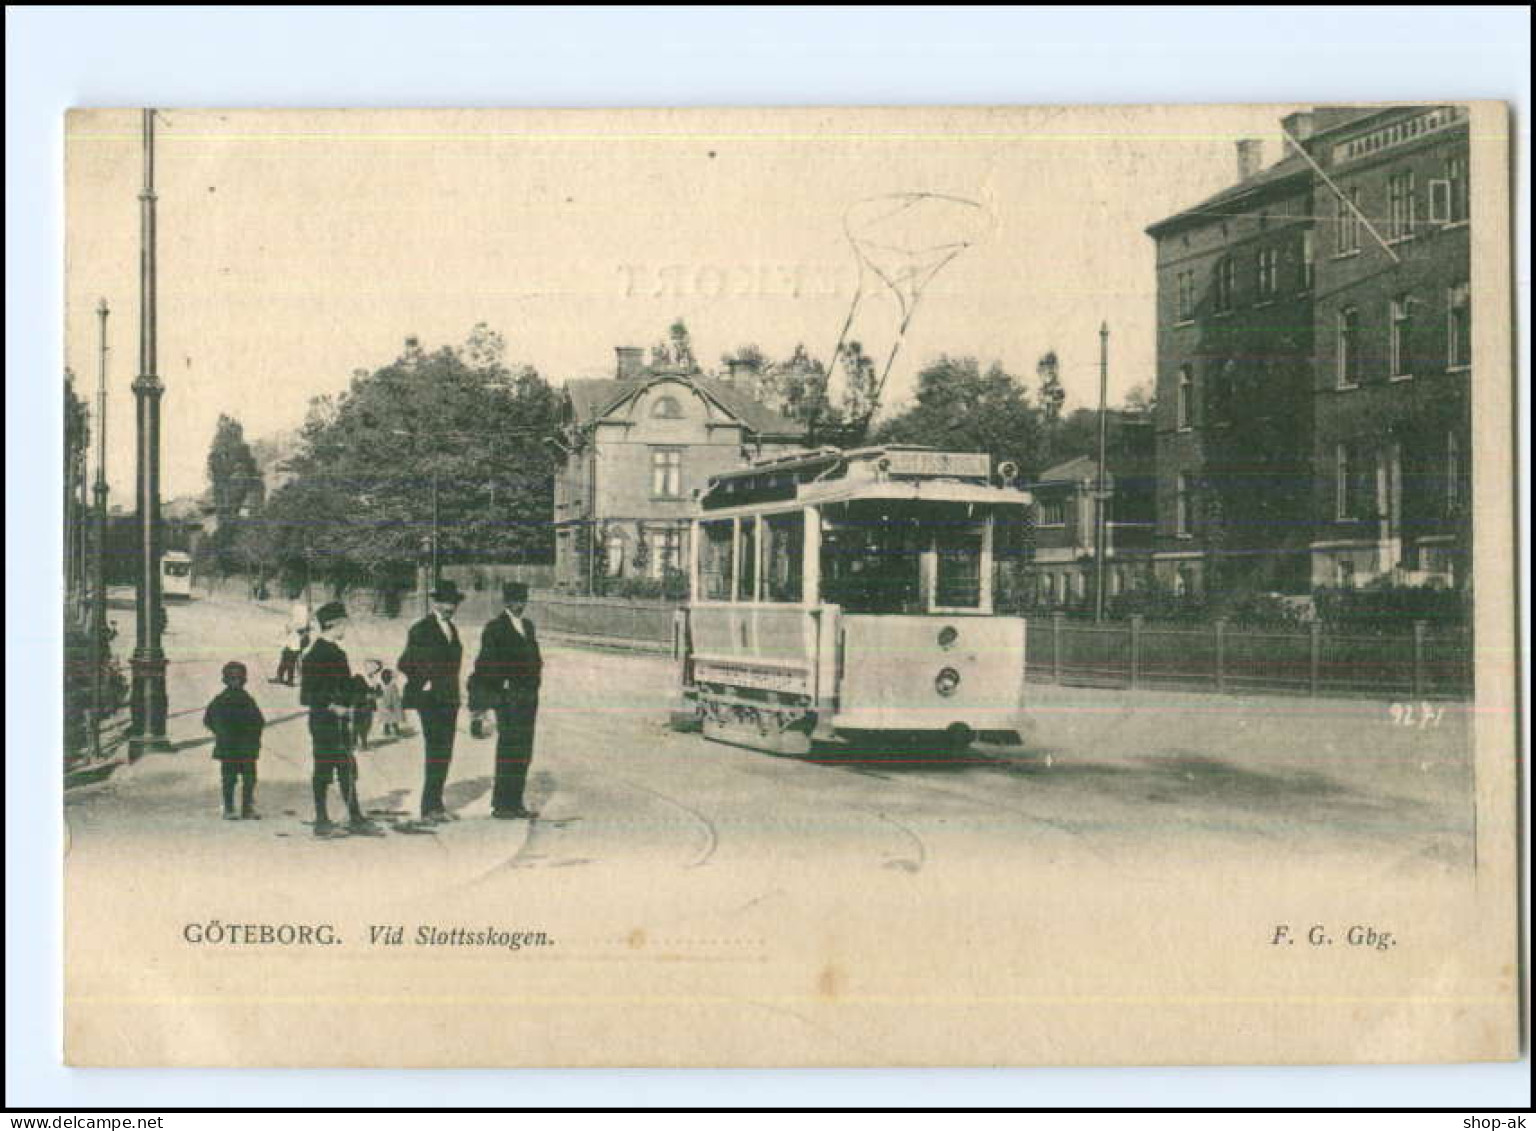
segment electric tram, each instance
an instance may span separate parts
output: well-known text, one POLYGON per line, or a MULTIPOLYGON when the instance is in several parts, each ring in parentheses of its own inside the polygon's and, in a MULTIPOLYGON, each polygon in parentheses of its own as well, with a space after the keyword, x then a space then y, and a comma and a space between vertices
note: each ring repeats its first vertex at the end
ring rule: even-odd
POLYGON ((179 551, 167 551, 162 554, 160 568, 162 597, 168 601, 189 601, 191 597, 191 578, 192 562, 189 554, 179 551))
POLYGON ((828 448, 766 459, 713 477, 699 498, 689 541, 690 601, 675 615, 673 643, 679 683, 671 723, 715 740, 786 754, 806 754, 815 740, 925 737, 954 750, 978 739, 1018 743, 1023 725, 1025 621, 993 610, 993 557, 1023 526, 1032 497, 1011 482, 1017 470, 1005 462, 995 482, 988 454, 883 445, 846 451, 828 448))

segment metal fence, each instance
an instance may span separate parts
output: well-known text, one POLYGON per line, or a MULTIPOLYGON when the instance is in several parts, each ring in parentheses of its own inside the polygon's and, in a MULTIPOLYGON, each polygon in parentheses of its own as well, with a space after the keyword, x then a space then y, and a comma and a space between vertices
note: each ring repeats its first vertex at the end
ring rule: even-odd
POLYGON ((678 605, 674 602, 563 595, 546 591, 537 591, 530 594, 529 613, 543 631, 601 639, 645 648, 670 649, 674 614, 678 605))
POLYGON ((1060 615, 1032 619, 1027 639, 1027 677, 1034 681, 1087 686, 1386 697, 1469 698, 1473 689, 1471 636, 1463 630, 1432 629, 1425 621, 1413 622, 1410 633, 1384 636, 1328 632, 1320 623, 1301 631, 1238 629, 1222 621, 1196 626, 1147 623, 1141 618, 1101 625, 1075 623, 1060 615))

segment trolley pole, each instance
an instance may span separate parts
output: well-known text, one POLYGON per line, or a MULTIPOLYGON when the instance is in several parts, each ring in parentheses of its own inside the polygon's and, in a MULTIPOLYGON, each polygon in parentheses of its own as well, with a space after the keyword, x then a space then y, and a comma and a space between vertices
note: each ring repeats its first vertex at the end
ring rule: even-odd
POLYGON ((432 493, 431 497, 432 517, 430 586, 435 589, 441 582, 440 563, 440 520, 439 497, 439 469, 434 465, 432 480, 432 493))
POLYGON ((97 404, 97 463, 94 490, 95 520, 95 569, 92 624, 94 667, 91 748, 93 759, 101 756, 101 729, 107 710, 106 671, 109 659, 106 580, 107 576, 108 490, 105 471, 106 453, 107 325, 109 310, 106 300, 102 297, 97 308, 100 329, 97 404))
POLYGON ((140 346, 139 373, 133 384, 136 403, 137 433, 136 458, 137 520, 140 546, 138 583, 136 594, 136 646, 132 658, 132 746, 136 754, 167 748, 166 727, 168 708, 165 655, 160 641, 163 612, 160 572, 161 545, 160 484, 160 406, 164 388, 156 372, 156 230, 154 178, 154 110, 142 111, 143 151, 143 188, 139 195, 141 227, 140 282, 140 346))
POLYGON ((1098 433, 1098 454, 1095 515, 1095 623, 1101 623, 1104 616, 1107 533, 1107 352, 1109 333, 1107 322, 1103 322, 1100 331, 1100 387, 1098 433))

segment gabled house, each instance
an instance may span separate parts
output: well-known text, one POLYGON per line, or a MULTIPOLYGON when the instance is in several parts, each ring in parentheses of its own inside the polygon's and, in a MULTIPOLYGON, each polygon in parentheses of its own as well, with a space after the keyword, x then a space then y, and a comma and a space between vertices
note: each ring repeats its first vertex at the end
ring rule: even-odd
POLYGON ((555 481, 556 587, 571 592, 600 592, 616 578, 646 577, 661 580, 682 572, 688 556, 687 527, 695 497, 713 475, 759 457, 803 448, 806 428, 764 405, 754 396, 755 374, 739 364, 722 377, 707 377, 688 365, 645 365, 638 347, 618 347, 615 378, 568 380, 564 390, 562 441, 565 459, 555 481))
MULTIPOLYGON (((1030 603, 1040 607, 1092 607, 1097 579, 1096 544, 1099 501, 1098 462, 1095 455, 1080 455, 1044 470, 1028 487, 1035 500, 1034 553, 1025 574, 1031 578, 1030 603)), ((1150 418, 1118 412, 1112 414, 1105 486, 1105 593, 1111 599, 1144 586, 1151 577, 1156 505, 1155 436, 1150 418)))

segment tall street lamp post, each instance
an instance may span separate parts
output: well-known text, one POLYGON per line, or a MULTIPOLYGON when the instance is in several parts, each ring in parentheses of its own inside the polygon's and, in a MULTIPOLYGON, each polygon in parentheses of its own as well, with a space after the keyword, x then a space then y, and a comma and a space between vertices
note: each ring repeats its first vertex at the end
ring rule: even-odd
POLYGON ((134 382, 137 427, 136 478, 140 554, 136 604, 136 645, 131 661, 132 675, 131 726, 132 744, 138 754, 168 747, 166 736, 167 702, 166 659, 161 644, 163 610, 160 573, 161 541, 160 486, 160 408, 163 386, 156 373, 156 250, 154 168, 154 110, 147 109, 142 112, 143 148, 143 187, 139 195, 141 227, 140 282, 140 346, 139 373, 134 382))
POLYGON ((110 309, 103 297, 97 307, 100 329, 97 404, 97 463, 94 490, 95 522, 95 570, 92 619, 93 658, 93 716, 91 738, 93 758, 101 756, 101 729, 107 710, 106 672, 110 646, 107 629, 106 571, 108 519, 108 489, 105 470, 106 440, 107 323, 110 309))
POLYGON ((1104 619, 1108 508, 1107 471, 1107 359, 1109 329, 1106 322, 1100 325, 1100 385, 1098 435, 1098 463, 1095 496, 1095 622, 1099 624, 1104 619))

